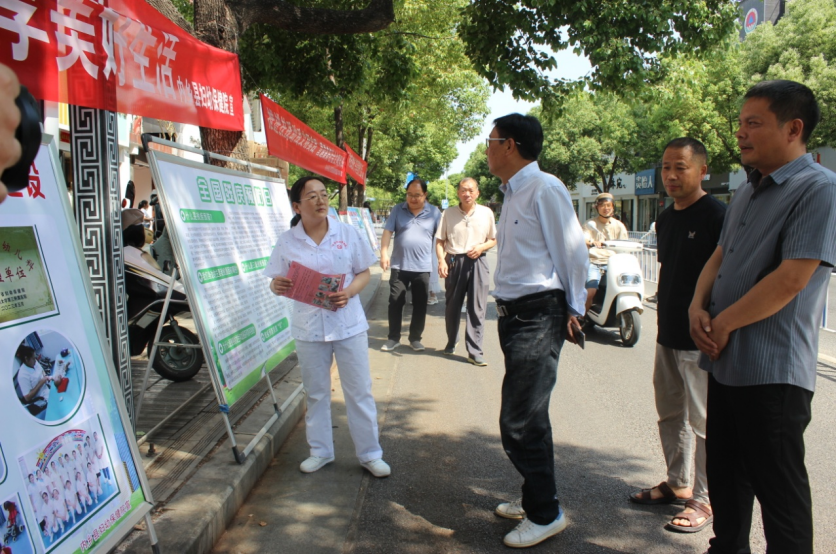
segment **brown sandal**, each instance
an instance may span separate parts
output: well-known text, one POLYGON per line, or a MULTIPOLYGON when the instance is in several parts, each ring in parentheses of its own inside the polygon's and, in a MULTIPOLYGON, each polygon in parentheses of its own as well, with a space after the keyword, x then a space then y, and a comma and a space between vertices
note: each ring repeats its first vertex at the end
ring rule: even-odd
POLYGON ((652 498, 651 493, 652 489, 643 489, 628 496, 632 502, 644 505, 658 505, 667 504, 684 505, 689 499, 678 497, 675 493, 665 481, 653 488, 658 488, 663 495, 659 498, 652 498))
POLYGON ((695 511, 689 513, 683 512, 677 513, 673 518, 670 523, 666 524, 665 528, 671 531, 686 533, 695 533, 704 529, 713 522, 713 515, 709 506, 696 500, 690 499, 685 504, 685 508, 689 508, 695 511), (688 519, 690 526, 677 525, 672 522, 677 519, 688 519), (696 521, 701 517, 705 519, 701 522, 696 521))

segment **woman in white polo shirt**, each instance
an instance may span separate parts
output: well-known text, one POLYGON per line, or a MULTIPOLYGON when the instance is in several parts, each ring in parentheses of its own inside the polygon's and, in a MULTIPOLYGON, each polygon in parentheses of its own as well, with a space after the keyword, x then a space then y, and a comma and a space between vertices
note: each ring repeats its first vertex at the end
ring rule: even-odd
POLYGON ((322 274, 345 274, 343 288, 340 292, 328 293, 329 302, 339 309, 332 311, 294 301, 291 333, 295 341, 303 381, 307 394, 306 432, 311 456, 299 465, 302 472, 313 473, 334 460, 330 402, 331 398, 330 366, 335 356, 345 398, 349 428, 360 464, 376 477, 390 476, 390 468, 383 460, 379 442, 376 408, 372 394, 368 352, 367 321, 358 295, 369 282, 369 267, 377 261, 373 251, 354 228, 328 217, 329 195, 323 183, 314 177, 304 177, 295 182, 290 191, 290 198, 296 215, 291 222, 291 228, 279 237, 265 272, 271 278, 270 291, 280 296, 288 292, 293 283, 286 276, 293 261, 322 274))

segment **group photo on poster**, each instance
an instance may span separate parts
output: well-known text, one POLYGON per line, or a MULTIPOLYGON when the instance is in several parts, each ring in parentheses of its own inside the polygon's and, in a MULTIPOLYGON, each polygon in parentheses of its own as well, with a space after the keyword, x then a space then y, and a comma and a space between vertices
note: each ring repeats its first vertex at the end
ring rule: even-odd
POLYGON ((59 423, 72 416, 82 401, 86 379, 84 368, 76 347, 60 332, 48 329, 39 329, 24 337, 13 354, 13 359, 5 360, 12 365, 12 384, 21 405, 29 415, 45 423, 59 423))
POLYGON ((27 509, 39 526, 34 534, 47 553, 120 492, 112 468, 112 463, 104 440, 100 421, 96 415, 85 421, 41 444, 18 458, 18 463, 22 477, 27 484, 27 509))

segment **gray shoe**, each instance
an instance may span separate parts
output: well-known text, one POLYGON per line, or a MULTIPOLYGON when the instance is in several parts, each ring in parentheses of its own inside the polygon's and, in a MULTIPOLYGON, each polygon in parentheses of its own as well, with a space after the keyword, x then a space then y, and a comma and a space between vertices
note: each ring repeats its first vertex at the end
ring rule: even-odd
POLYGON ((390 340, 389 340, 381 347, 381 351, 388 352, 394 351, 400 344, 398 341, 390 340))
POLYGON ((488 364, 487 363, 482 356, 477 356, 479 355, 470 356, 469 354, 468 358, 468 362, 474 365, 481 367, 487 366, 488 364))
POLYGON ((415 351, 424 351, 425 349, 424 345, 419 341, 414 341, 410 342, 410 347, 415 351))
POLYGON ((443 354, 448 355, 454 355, 455 353, 455 349, 458 343, 453 344, 452 346, 448 344, 443 351, 443 354))

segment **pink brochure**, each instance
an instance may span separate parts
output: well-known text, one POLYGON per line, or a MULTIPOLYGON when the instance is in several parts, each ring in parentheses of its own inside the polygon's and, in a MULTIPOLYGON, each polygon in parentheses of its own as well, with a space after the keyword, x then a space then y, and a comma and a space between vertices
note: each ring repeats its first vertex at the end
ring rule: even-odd
POLYGON ((294 283, 284 296, 291 299, 331 311, 336 311, 337 307, 333 306, 330 301, 328 295, 342 290, 345 279, 345 274, 326 275, 315 271, 294 261, 290 266, 287 277, 294 283))

